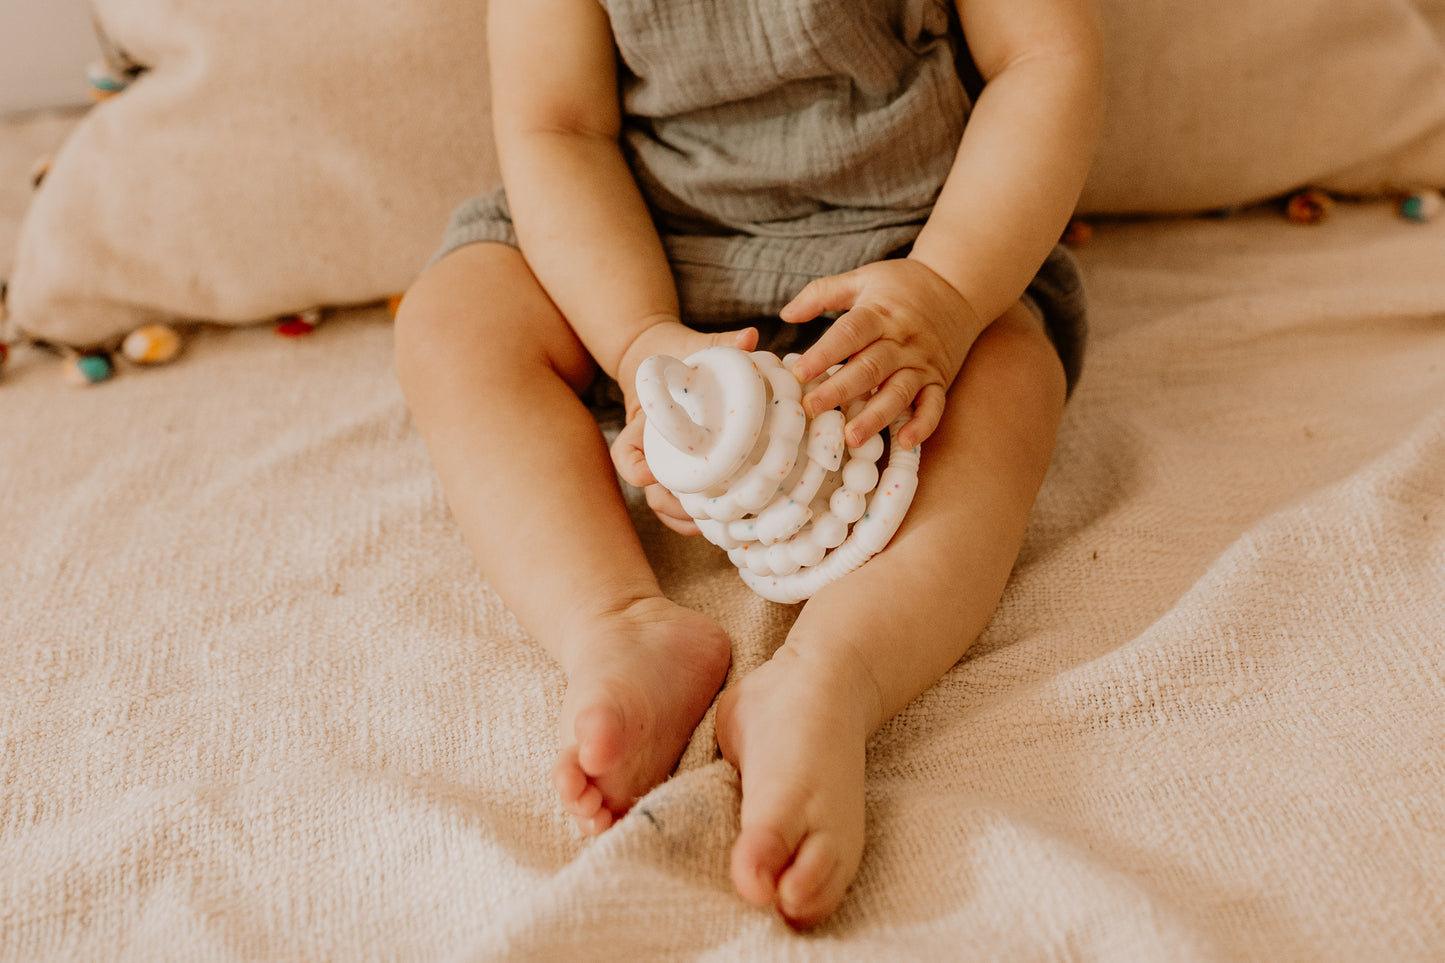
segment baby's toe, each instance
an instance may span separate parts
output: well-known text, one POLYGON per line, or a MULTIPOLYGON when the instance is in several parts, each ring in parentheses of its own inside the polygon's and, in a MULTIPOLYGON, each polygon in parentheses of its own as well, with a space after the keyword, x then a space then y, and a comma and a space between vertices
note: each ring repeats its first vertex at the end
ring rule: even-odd
POLYGON ((633 732, 633 739, 629 740, 629 729, 623 712, 612 702, 600 702, 578 712, 573 727, 578 746, 576 758, 580 768, 593 779, 608 775, 620 766, 634 746, 630 744, 642 734, 633 732))
POLYGON ((858 859, 844 852, 838 841, 825 834, 813 834, 804 839, 797 851, 797 856, 782 874, 777 887, 777 903, 779 911, 790 924, 799 928, 808 928, 826 919, 839 905, 857 868, 858 859))
POLYGON ((733 848, 731 872, 735 886, 740 896, 750 904, 763 908, 772 907, 776 901, 778 882, 792 857, 796 843, 791 843, 779 832, 770 828, 750 827, 742 830, 733 848))
POLYGON ((600 808, 590 816, 585 818, 578 817, 577 822, 579 827, 585 834, 595 836, 600 835, 613 825, 615 818, 609 809, 600 808))
POLYGON ((570 746, 563 749, 559 754, 553 768, 552 777, 554 788, 564 807, 569 807, 579 799, 589 786, 589 779, 579 764, 577 746, 570 746))
MULTIPOLYGON (((605 810, 605 802, 602 792, 590 779, 578 761, 578 752, 575 746, 563 750, 553 769, 553 782, 561 807, 576 819, 585 831, 591 831, 589 827, 595 821, 600 810, 605 810)), ((609 825, 612 820, 609 812, 607 821, 609 825)))
POLYGON ((571 814, 581 820, 591 820, 600 810, 604 809, 604 803, 601 791, 595 786, 589 785, 580 796, 570 803, 564 801, 564 808, 571 814))

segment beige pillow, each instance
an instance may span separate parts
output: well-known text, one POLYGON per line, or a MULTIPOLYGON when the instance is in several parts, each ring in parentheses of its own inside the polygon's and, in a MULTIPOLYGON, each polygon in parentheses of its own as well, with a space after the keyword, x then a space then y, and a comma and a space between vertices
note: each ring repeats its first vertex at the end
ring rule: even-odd
POLYGON ((31 335, 82 346, 102 342, 153 320, 184 319, 242 322, 273 317, 315 306, 369 302, 403 290, 439 243, 451 207, 493 182, 484 43, 485 3, 474 0, 334 0, 324 3, 260 0, 177 3, 166 0, 95 0, 95 12, 112 42, 149 69, 134 85, 91 110, 62 149, 29 210, 18 241, 8 303, 14 323, 31 335))
POLYGON ((1146 213, 1195 211, 1259 201, 1306 185, 1349 194, 1370 194, 1445 184, 1445 44, 1445 0, 1235 0, 1231 2, 1102 0, 1108 59, 1108 108, 1102 142, 1080 206, 1085 212, 1146 213))
MULTIPOLYGON (((369 301, 404 289, 437 243, 451 207, 496 179, 488 129, 483 0, 255 0, 176 4, 167 0, 95 0, 94 8, 114 41, 152 70, 127 91, 91 112, 61 152, 22 227, 9 304, 15 321, 32 334, 77 345, 104 342, 152 320, 176 318, 237 322, 278 316, 311 307, 369 301)), ((1193 211, 1257 201, 1308 184, 1350 193, 1445 184, 1445 59, 1437 29, 1445 26, 1445 0, 1104 0, 1111 100, 1103 142, 1081 206, 1086 213, 1193 211)))

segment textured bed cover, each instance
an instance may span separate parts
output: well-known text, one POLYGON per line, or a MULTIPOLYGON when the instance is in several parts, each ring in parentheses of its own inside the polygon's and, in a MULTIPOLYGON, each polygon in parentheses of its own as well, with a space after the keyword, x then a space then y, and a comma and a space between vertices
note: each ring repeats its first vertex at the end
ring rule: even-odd
MULTIPOLYGON (((726 869, 739 801, 735 772, 716 758, 709 716, 674 776, 600 840, 585 842, 554 805, 548 778, 563 680, 472 570, 393 378, 385 313, 353 311, 297 343, 258 328, 203 332, 176 364, 78 390, 49 359, 19 353, 0 385, 0 958, 193 960, 914 959, 1400 960, 1438 958, 1445 934, 1445 348, 1445 222, 1409 225, 1384 204, 1347 205, 1312 229, 1257 211, 1226 219, 1103 224, 1080 254, 1094 301, 1094 340, 1018 565, 996 619, 956 669, 875 735, 869 754, 868 847, 861 873, 835 919, 805 937, 734 897, 726 869)), ((666 532, 640 508, 634 514, 671 593, 719 618, 735 639, 735 674, 758 664, 783 640, 793 610, 756 599, 710 546, 666 532)), ((9 258, 29 145, 55 131, 33 122, 0 130, 0 258, 9 258)))

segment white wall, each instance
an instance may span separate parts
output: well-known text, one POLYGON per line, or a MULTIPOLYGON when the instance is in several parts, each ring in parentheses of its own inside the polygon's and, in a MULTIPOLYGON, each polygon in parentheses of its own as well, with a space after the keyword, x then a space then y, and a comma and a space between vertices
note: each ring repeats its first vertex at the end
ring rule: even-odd
POLYGON ((100 56, 91 25, 87 0, 0 0, 0 113, 88 102, 88 91, 84 76, 85 66, 100 56))

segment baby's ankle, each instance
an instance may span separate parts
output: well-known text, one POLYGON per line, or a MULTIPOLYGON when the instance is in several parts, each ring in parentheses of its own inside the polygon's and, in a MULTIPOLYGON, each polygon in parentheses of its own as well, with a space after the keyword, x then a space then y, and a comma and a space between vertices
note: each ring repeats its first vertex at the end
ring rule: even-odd
POLYGON ((654 587, 639 586, 634 589, 616 591, 605 596, 572 598, 558 604, 554 611, 553 636, 557 641, 557 647, 548 646, 564 666, 568 665, 569 657, 578 651, 585 652, 593 648, 597 637, 611 634, 609 628, 625 622, 642 622, 660 618, 673 604, 654 587))
POLYGON ((774 660, 784 659, 780 667, 792 662, 794 669, 805 675, 810 690, 835 709, 847 709, 846 716, 857 724, 857 735, 866 740, 884 722, 883 713, 884 702, 877 676, 857 648, 845 639, 813 640, 791 636, 774 656, 774 660))

